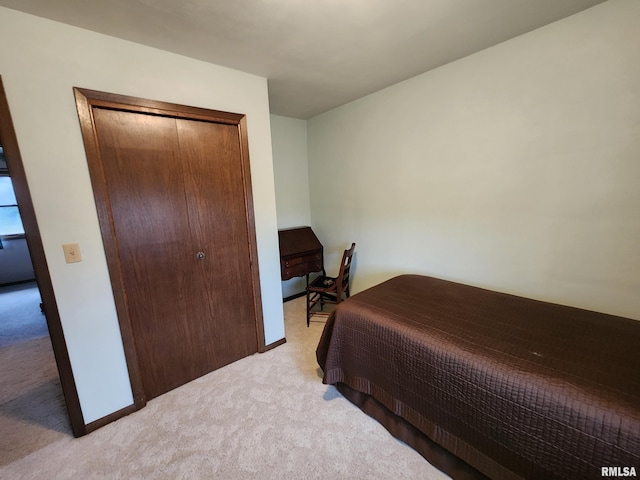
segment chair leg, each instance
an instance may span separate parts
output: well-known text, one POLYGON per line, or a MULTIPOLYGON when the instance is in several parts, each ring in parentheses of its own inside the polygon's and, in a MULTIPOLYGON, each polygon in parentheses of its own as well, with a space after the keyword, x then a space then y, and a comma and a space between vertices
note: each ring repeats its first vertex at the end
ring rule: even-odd
POLYGON ((307 327, 311 326, 310 325, 310 295, 309 291, 307 291, 306 298, 306 315, 307 327))

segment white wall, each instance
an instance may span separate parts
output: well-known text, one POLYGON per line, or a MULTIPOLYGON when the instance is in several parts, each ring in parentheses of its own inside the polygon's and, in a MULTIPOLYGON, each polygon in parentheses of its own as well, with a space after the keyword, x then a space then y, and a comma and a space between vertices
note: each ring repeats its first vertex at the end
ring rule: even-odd
MULTIPOLYGON (((278 227, 280 229, 311 225, 307 148, 307 121, 279 116, 271 115, 271 128, 276 195, 278 227)), ((304 278, 293 278, 282 283, 282 294, 285 298, 305 290, 306 285, 304 278)))
POLYGON ((640 2, 636 0, 612 0, 581 13, 381 91, 314 118, 308 121, 308 145, 312 225, 326 241, 335 262, 341 249, 352 240, 358 243, 354 290, 363 289, 402 272, 416 272, 536 298, 640 319, 640 60, 640 2))
POLYGON ((275 115, 271 115, 271 130, 276 191, 277 219, 279 229, 310 225, 311 220, 310 207, 307 149, 307 121, 275 115))
POLYGON ((284 337, 279 271, 276 213, 267 88, 266 79, 250 75, 9 10, 0 7, 0 69, 7 95, 52 279, 85 422, 89 423, 133 403, 131 392, 79 124, 72 90, 74 86, 188 105, 246 114, 247 119, 266 344, 270 344, 284 337), (61 244, 78 242, 84 259, 82 263, 65 264, 61 244))

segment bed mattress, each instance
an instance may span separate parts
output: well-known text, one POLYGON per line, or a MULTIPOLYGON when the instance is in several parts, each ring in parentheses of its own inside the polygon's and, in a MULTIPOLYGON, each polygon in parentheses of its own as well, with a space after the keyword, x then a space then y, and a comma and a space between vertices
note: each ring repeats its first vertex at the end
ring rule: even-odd
POLYGON ((640 321, 533 300, 424 276, 402 275, 362 292, 341 303, 328 320, 316 351, 318 362, 324 372, 323 383, 337 385, 346 396, 454 478, 531 479, 601 479, 605 467, 633 468, 640 476, 640 321), (441 453, 452 456, 453 460, 443 459, 441 453))

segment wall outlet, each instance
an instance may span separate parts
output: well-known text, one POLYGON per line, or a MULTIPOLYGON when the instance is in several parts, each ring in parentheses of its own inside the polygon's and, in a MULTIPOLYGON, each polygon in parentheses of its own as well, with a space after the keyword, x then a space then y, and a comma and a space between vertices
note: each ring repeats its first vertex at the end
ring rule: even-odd
POLYGON ((66 263, 70 263, 81 262, 82 260, 79 244, 75 243, 70 244, 64 244, 62 245, 65 257, 66 263))

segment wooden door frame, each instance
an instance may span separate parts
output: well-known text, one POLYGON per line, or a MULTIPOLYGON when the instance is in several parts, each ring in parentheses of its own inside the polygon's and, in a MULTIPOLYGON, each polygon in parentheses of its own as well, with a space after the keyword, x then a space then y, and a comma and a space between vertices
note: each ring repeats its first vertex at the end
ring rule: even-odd
POLYGON ((77 438, 89 432, 84 420, 59 313, 41 237, 15 132, 4 87, 0 75, 0 142, 3 146, 9 172, 14 188, 24 229, 28 247, 40 293, 59 376, 73 433, 77 438))
POLYGON ((237 126, 239 134, 241 162, 249 246, 250 267, 252 274, 252 289, 254 302, 257 345, 258 352, 266 352, 258 262, 247 131, 245 115, 212 110, 97 91, 78 87, 73 88, 88 164, 113 293, 117 312, 134 400, 135 410, 145 407, 146 399, 138 361, 131 322, 128 312, 126 293, 124 287, 115 231, 113 224, 107 188, 93 115, 93 107, 112 109, 175 118, 222 123, 237 126))

